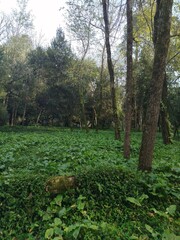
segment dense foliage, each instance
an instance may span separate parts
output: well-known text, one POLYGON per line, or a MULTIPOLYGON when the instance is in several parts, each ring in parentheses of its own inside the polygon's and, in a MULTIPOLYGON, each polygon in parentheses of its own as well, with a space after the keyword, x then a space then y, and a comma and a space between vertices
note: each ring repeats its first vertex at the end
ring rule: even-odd
MULTIPOLYGON (((0 113, 0 125, 7 125, 52 125, 67 126, 76 125, 84 127, 90 126, 102 129, 111 127, 113 120, 113 115, 106 53, 105 55, 102 7, 97 1, 85 0, 67 1, 67 15, 68 28, 66 32, 71 35, 72 44, 67 40, 63 30, 59 27, 54 38, 46 47, 41 44, 35 45, 31 34, 33 23, 31 14, 27 9, 28 1, 20 0, 17 9, 11 11, 9 17, 0 12, 0 28, 1 32, 0 45, 0 113)), ((134 1, 133 8, 133 72, 132 127, 141 131, 147 106, 148 92, 152 74, 154 50, 152 38, 153 32, 153 19, 155 11, 155 4, 150 1, 134 1)), ((109 3, 111 49, 115 75, 117 107, 120 124, 123 128, 125 111, 124 100, 126 71, 125 52, 126 33, 125 14, 125 1, 114 0, 109 3)), ((179 50, 179 37, 178 32, 180 21, 177 11, 180 3, 176 0, 174 4, 171 32, 171 39, 166 69, 168 91, 166 97, 166 110, 175 133, 177 132, 180 123, 179 112, 179 61, 180 57, 179 50)))
POLYGON ((141 133, 134 133, 132 141, 132 155, 130 160, 126 161, 123 157, 123 148, 120 143, 114 140, 113 132, 107 131, 97 133, 93 131, 87 134, 80 130, 71 131, 67 129, 32 127, 15 128, 1 127, 0 138, 1 149, 0 158, 0 210, 1 214, 0 223, 0 239, 23 239, 54 239, 128 239, 179 239, 179 201, 180 197, 179 186, 179 142, 175 141, 173 145, 167 146, 163 144, 161 139, 157 138, 153 173, 148 174, 137 172, 137 160, 141 133), (46 183, 49 178, 58 175, 77 176, 77 188, 58 195, 50 195, 46 190, 46 183))
MULTIPOLYGON (((58 28, 55 36, 48 45, 34 43, 32 15, 27 9, 28 0, 17 0, 17 9, 13 9, 7 16, 0 11, 0 183, 0 240, 38 240, 45 239, 58 240, 85 239, 126 240, 133 239, 146 240, 151 239, 176 240, 180 239, 179 204, 180 197, 179 186, 179 167, 180 145, 178 132, 180 125, 180 42, 179 33, 180 19, 179 12, 180 4, 179 0, 158 1, 104 0, 104 20, 110 23, 103 22, 103 8, 99 1, 91 0, 71 0, 66 3, 66 8, 61 9, 67 17, 67 39, 62 28, 58 28), (73 188, 66 191, 51 193, 48 185, 54 177, 58 179, 71 179, 73 188), (125 138, 128 148, 128 161, 123 158, 123 142, 115 141, 113 136, 112 127, 117 132, 122 129, 121 141, 125 138), (131 40, 133 64, 131 71, 133 78, 126 76, 128 61, 126 50, 129 45, 127 39, 131 40), (128 31, 127 19, 129 15, 125 16, 127 2, 132 9, 132 30, 128 31), (163 44, 165 38, 160 35, 165 32, 170 42, 169 49, 163 50, 161 44, 156 44, 156 39, 161 39, 163 44), (140 143, 148 149, 140 151, 141 167, 142 172, 137 170, 140 143), (172 25, 164 32, 163 23, 171 23, 170 9, 173 3, 172 25), (126 79, 131 79, 132 90, 127 91, 126 79), (154 58, 159 65, 163 61, 163 68, 153 65, 154 58), (153 150, 154 152, 153 170, 150 174, 151 169, 153 150), (157 133, 156 145, 154 150, 155 133, 157 133), (143 139, 141 131, 148 134, 143 139), (130 144, 130 133, 133 129, 132 135, 130 144), (126 125, 131 126, 127 131, 126 125), (162 15, 168 18, 161 19, 162 15), (147 126, 153 127, 147 130, 147 126)), ((67 190, 66 183, 63 189, 67 190)))

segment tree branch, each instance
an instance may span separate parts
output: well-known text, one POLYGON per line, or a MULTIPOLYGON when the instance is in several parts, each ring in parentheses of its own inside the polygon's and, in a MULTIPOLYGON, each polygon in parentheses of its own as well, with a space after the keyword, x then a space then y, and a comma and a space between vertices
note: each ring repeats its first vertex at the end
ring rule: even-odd
POLYGON ((180 54, 180 50, 179 52, 177 52, 174 56, 169 59, 166 65, 167 66, 174 58, 180 54))

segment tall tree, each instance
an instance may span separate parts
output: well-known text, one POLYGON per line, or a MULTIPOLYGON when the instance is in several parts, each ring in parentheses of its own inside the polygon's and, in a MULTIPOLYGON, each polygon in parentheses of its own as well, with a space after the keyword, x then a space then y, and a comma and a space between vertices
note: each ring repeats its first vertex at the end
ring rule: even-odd
POLYGON ((158 121, 160 107, 160 103, 162 95, 163 84, 167 57, 170 39, 171 18, 172 12, 173 0, 157 0, 156 7, 156 13, 154 19, 154 34, 155 50, 153 68, 152 77, 148 102, 145 120, 145 125, 143 130, 142 141, 140 151, 139 160, 139 164, 138 168, 143 171, 148 170, 146 171, 151 171, 152 167, 153 153, 158 121))
POLYGON ((6 34, 7 30, 9 27, 10 22, 8 18, 4 13, 0 12, 0 42, 2 42, 6 40, 6 34))
POLYGON ((10 120, 10 124, 13 125, 17 115, 18 107, 19 109, 20 102, 27 102, 25 101, 27 90, 27 84, 29 81, 29 73, 28 68, 26 64, 26 58, 31 49, 32 45, 31 40, 27 35, 21 35, 19 36, 14 36, 9 39, 4 46, 4 52, 6 56, 6 70, 7 74, 6 78, 4 78, 3 82, 3 86, 6 92, 6 104, 9 112, 10 120))
POLYGON ((7 32, 8 37, 10 37, 25 34, 30 34, 33 28, 33 23, 31 13, 30 11, 27 11, 28 0, 17 0, 18 6, 17 8, 12 10, 12 12, 9 17, 10 22, 8 27, 7 32))
POLYGON ((167 145, 168 144, 172 144, 171 133, 171 124, 169 119, 168 108, 167 110, 168 104, 168 97, 167 80, 167 75, 165 72, 165 76, 162 93, 162 101, 160 107, 160 113, 162 133, 163 143, 167 145))
POLYGON ((109 1, 107 0, 102 0, 103 8, 103 15, 105 27, 105 40, 107 56, 107 61, 109 73, 110 79, 111 96, 112 100, 113 115, 113 119, 115 127, 115 138, 116 140, 120 139, 120 131, 119 120, 117 110, 116 93, 115 88, 114 73, 114 69, 112 61, 111 53, 110 38, 109 20, 108 11, 109 1))
POLYGON ((91 23, 93 20, 93 3, 90 1, 79 0, 69 1, 68 4, 69 7, 68 12, 68 17, 69 19, 68 26, 73 35, 73 38, 75 38, 77 43, 76 48, 77 53, 78 51, 78 57, 81 61, 77 60, 77 62, 74 73, 73 73, 75 77, 74 82, 78 88, 79 92, 79 96, 81 109, 81 120, 85 128, 86 132, 88 132, 88 128, 86 112, 85 105, 85 96, 83 76, 83 65, 86 64, 85 62, 92 43, 92 37, 94 36, 94 32, 93 32, 91 27, 91 23))
POLYGON ((133 84, 132 68, 133 66, 132 54, 133 46, 133 31, 132 12, 132 0, 127 0, 127 12, 126 10, 127 18, 127 70, 126 89, 126 94, 125 113, 125 129, 124 148, 124 157, 128 159, 129 157, 130 159, 130 139, 131 125, 132 105, 132 94, 133 88, 132 90, 133 84))

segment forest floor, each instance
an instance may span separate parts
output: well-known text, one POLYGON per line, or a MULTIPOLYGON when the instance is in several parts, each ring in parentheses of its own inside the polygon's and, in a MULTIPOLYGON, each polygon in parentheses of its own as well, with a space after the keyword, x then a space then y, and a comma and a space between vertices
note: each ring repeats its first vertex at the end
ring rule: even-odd
POLYGON ((163 145, 160 133, 158 133, 154 154, 153 169, 152 173, 144 173, 137 171, 139 149, 141 138, 141 132, 132 133, 131 159, 127 161, 123 157, 123 142, 114 140, 114 131, 101 131, 97 133, 92 130, 87 134, 83 131, 77 129, 72 132, 68 129, 44 127, 0 127, 0 134, 0 240, 41 240, 45 239, 60 240, 83 239, 96 240, 100 239, 107 240, 128 240, 133 239, 146 240, 151 239, 176 240, 180 239, 180 204, 178 205, 180 198, 180 141, 176 140, 170 145, 163 145), (53 176, 75 176, 77 181, 75 189, 52 195, 46 191, 46 183, 53 176))

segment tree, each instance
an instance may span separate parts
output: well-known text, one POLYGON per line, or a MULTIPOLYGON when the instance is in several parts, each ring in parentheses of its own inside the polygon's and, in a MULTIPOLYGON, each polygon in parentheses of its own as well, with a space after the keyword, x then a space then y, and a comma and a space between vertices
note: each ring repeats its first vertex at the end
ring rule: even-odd
POLYGON ((139 159, 139 164, 138 168, 143 171, 148 170, 146 171, 151 171, 152 167, 153 153, 158 121, 160 107, 160 103, 162 95, 162 91, 167 57, 170 39, 170 34, 171 20, 173 0, 157 0, 156 9, 156 13, 154 19, 154 34, 155 50, 153 68, 151 83, 150 89, 150 93, 148 101, 144 127, 143 132, 141 145, 139 159))
MULTIPOLYGON (((66 40, 63 32, 61 28, 57 29, 55 38, 52 40, 51 44, 48 48, 44 48, 38 47, 35 50, 31 51, 28 57, 28 61, 33 73, 35 80, 36 89, 35 98, 35 102, 36 108, 38 112, 36 110, 36 118, 35 122, 38 123, 42 122, 43 118, 47 123, 51 120, 51 124, 56 118, 56 123, 64 122, 63 118, 66 117, 67 119, 67 109, 69 109, 69 115, 72 115, 72 111, 70 107, 69 102, 73 101, 76 94, 76 90, 71 88, 67 83, 69 75, 69 68, 73 59, 73 55, 71 49, 66 40)), ((75 104, 72 103, 73 108, 75 104)))
POLYGON ((174 83, 176 84, 171 84, 169 91, 168 98, 168 110, 170 117, 169 115, 170 120, 173 125, 174 129, 174 137, 179 137, 178 132, 180 125, 180 88, 179 83, 174 83))
POLYGON ((13 9, 12 12, 9 17, 9 22, 7 30, 6 28, 7 33, 7 37, 10 38, 13 36, 19 36, 24 34, 29 35, 31 34, 33 28, 33 24, 32 17, 30 11, 27 11, 28 0, 17 0, 18 5, 17 9, 13 9))
POLYGON ((152 41, 153 23, 153 15, 155 11, 155 1, 141 0, 137 0, 139 1, 134 1, 133 10, 134 8, 133 21, 133 30, 134 50, 133 57, 134 55, 133 68, 133 96, 132 119, 132 127, 136 130, 141 130, 144 123, 144 119, 147 106, 147 100, 149 92, 149 85, 152 73, 152 65, 154 54, 154 50, 152 41))
MULTIPOLYGON (((30 38, 26 35, 22 35, 18 36, 14 36, 9 39, 4 46, 4 51, 6 60, 6 76, 3 80, 3 87, 6 92, 6 105, 8 109, 10 118, 9 121, 11 125, 13 125, 17 115, 20 104, 24 105, 24 109, 26 108, 26 100, 27 90, 29 79, 29 71, 26 63, 26 59, 28 54, 32 47, 32 43, 30 38)), ((21 112, 24 112, 25 114, 24 110, 21 112)))
POLYGON ((125 128, 124 147, 124 157, 128 159, 129 157, 130 159, 130 137, 131 127, 132 109, 132 102, 133 80, 132 72, 133 70, 133 61, 132 57, 133 43, 133 29, 132 10, 132 2, 131 0, 127 0, 127 70, 126 89, 126 95, 125 114, 125 128))
POLYGON ((10 22, 8 18, 4 13, 0 12, 0 41, 1 43, 5 41, 7 37, 6 34, 7 36, 7 30, 9 27, 10 22))
MULTIPOLYGON (((173 124, 175 129, 175 127, 176 123, 174 121, 170 122, 171 119, 175 119, 173 117, 177 115, 174 112, 174 116, 170 116, 171 111, 169 107, 168 108, 169 102, 169 97, 170 91, 167 91, 171 89, 170 87, 172 83, 171 82, 171 75, 174 75, 174 79, 177 79, 177 74, 179 74, 180 70, 179 66, 180 58, 180 51, 178 51, 180 44, 179 36, 180 34, 179 29, 180 23, 180 19, 179 19, 175 16, 173 16, 172 19, 171 36, 171 40, 169 50, 168 59, 166 67, 166 71, 165 76, 163 87, 162 98, 160 113, 161 126, 162 130, 162 135, 164 144, 171 144, 172 142, 172 129, 171 124, 173 124)), ((176 104, 174 104, 173 108, 175 108, 176 104)))
POLYGON ((47 53, 47 57, 45 62, 44 65, 47 71, 46 72, 47 84, 50 86, 61 84, 63 83, 66 78, 67 80, 68 73, 68 69, 70 65, 73 58, 73 55, 70 47, 67 42, 65 38, 65 36, 61 28, 58 28, 56 32, 56 37, 52 40, 51 45, 47 50, 46 55, 47 53))
POLYGON ((162 100, 160 106, 160 114, 161 128, 162 133, 163 143, 167 145, 168 144, 172 144, 171 133, 171 124, 169 118, 168 109, 168 97, 167 80, 167 76, 166 71, 164 75, 164 80, 162 94, 162 100))
MULTIPOLYGON (((153 16, 155 12, 155 1, 144 1, 140 0, 136 2, 136 12, 133 16, 134 21, 134 32, 133 34, 135 46, 134 75, 135 90, 134 94, 133 105, 133 126, 138 130, 142 129, 142 125, 144 120, 144 114, 146 110, 147 104, 147 98, 149 90, 149 84, 151 76, 154 49, 153 36, 153 16)), ((174 8, 171 27, 171 38, 167 60, 166 71, 161 104, 161 109, 158 123, 159 129, 162 133, 163 142, 167 144, 171 143, 171 127, 168 104, 168 100, 169 88, 173 79, 173 74, 179 72, 179 63, 180 55, 178 50, 179 42, 179 23, 180 25, 178 14, 178 1, 174 0, 174 8)), ((174 75, 174 79, 176 78, 174 75)))
POLYGON ((107 61, 109 73, 110 79, 111 97, 112 101, 113 115, 113 119, 115 126, 115 138, 116 140, 120 139, 120 133, 119 120, 117 110, 116 94, 115 89, 114 73, 114 69, 112 61, 111 53, 110 38, 109 33, 110 35, 109 24, 108 7, 108 1, 106 0, 102 0, 103 8, 103 13, 105 28, 105 40, 107 56, 107 61))
POLYGON ((85 107, 85 96, 84 85, 86 85, 86 83, 84 83, 83 78, 84 73, 83 66, 87 64, 85 63, 91 43, 92 43, 92 38, 94 34, 91 27, 91 23, 93 20, 92 2, 90 1, 78 0, 74 1, 69 1, 68 4, 69 8, 68 11, 68 15, 69 21, 68 26, 73 35, 74 38, 77 43, 76 48, 77 53, 78 51, 78 57, 74 63, 72 67, 72 71, 74 78, 74 83, 77 87, 79 92, 79 97, 81 109, 81 120, 85 128, 86 132, 88 132, 88 128, 86 112, 85 107))
POLYGON ((76 102, 77 92, 75 92, 75 89, 68 85, 63 84, 65 85, 59 85, 52 86, 48 88, 36 95, 36 101, 37 107, 41 110, 41 114, 42 115, 37 118, 36 123, 47 124, 45 125, 53 124, 57 124, 55 125, 70 127, 71 123, 71 120, 73 112, 76 107, 76 102))

